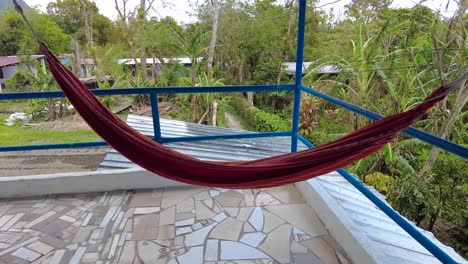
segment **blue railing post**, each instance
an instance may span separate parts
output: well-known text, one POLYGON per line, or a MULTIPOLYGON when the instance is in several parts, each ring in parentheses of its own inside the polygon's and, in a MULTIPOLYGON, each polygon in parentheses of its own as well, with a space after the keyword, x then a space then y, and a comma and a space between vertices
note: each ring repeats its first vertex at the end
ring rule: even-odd
POLYGON ((155 93, 150 93, 150 98, 152 114, 153 123, 154 135, 154 140, 158 142, 158 143, 162 143, 161 134, 160 121, 158 103, 158 95, 155 93))
POLYGON ((304 45, 305 20, 306 8, 306 0, 300 0, 299 6, 298 29, 297 42, 296 63, 295 82, 294 99, 293 116, 292 125, 291 148, 291 152, 297 152, 297 139, 299 128, 300 105, 301 95, 302 76, 304 45))

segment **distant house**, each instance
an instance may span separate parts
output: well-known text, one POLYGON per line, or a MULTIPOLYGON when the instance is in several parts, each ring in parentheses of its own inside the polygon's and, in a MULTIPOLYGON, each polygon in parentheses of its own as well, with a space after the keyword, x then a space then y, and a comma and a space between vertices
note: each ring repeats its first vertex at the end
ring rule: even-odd
MULTIPOLYGON (((163 58, 163 64, 166 64, 172 62, 170 61, 175 61, 181 64, 185 67, 188 68, 192 67, 192 62, 190 58, 188 57, 178 57, 174 58, 163 58)), ((122 65, 123 64, 132 69, 132 72, 135 73, 136 67, 135 63, 135 59, 131 58, 123 58, 125 59, 120 59, 118 60, 118 64, 122 65)), ((161 62, 159 59, 155 58, 146 58, 146 63, 149 70, 153 67, 153 63, 156 64, 156 71, 161 71, 161 62)), ((136 63, 138 64, 142 63, 140 58, 136 58, 136 63)), ((202 57, 198 57, 196 62, 201 62, 203 58, 202 57)))
POLYGON ((17 67, 20 62, 18 58, 15 56, 8 56, 4 57, 0 57, 0 92, 2 91, 3 87, 3 83, 11 76, 16 72, 17 67))
MULTIPOLYGON (((4 87, 4 82, 5 82, 17 71, 18 67, 26 67, 26 64, 23 63, 18 56, 0 56, 0 91, 1 93, 4 87)), ((43 55, 33 55, 32 57, 31 55, 31 60, 35 59, 39 59, 43 58, 43 55)))
MULTIPOLYGON (((24 68, 29 67, 29 68, 33 67, 32 70, 35 71, 34 66, 28 65, 22 61, 21 61, 20 57, 16 56, 0 56, 0 91, 1 93, 4 87, 4 84, 9 78, 15 74, 19 67, 23 67, 24 68)), ((57 57, 61 62, 64 66, 65 65, 70 62, 72 58, 71 55, 65 54, 67 55, 61 55, 57 57)), ((44 56, 42 55, 32 55, 30 60, 42 60, 44 56)))
MULTIPOLYGON (((323 75, 327 74, 328 75, 335 76, 339 74, 341 70, 337 67, 332 65, 325 65, 321 67, 315 72, 319 75, 323 75)), ((282 64, 285 69, 286 74, 290 76, 291 76, 295 75, 296 71, 296 62, 286 62, 282 64)), ((302 69, 302 75, 309 73, 308 70, 309 66, 314 62, 303 62, 302 69)))
POLYGON ((83 78, 89 78, 93 77, 92 71, 93 72, 96 68, 95 63, 93 59, 82 59, 80 65, 80 69, 79 76, 81 76, 83 78))

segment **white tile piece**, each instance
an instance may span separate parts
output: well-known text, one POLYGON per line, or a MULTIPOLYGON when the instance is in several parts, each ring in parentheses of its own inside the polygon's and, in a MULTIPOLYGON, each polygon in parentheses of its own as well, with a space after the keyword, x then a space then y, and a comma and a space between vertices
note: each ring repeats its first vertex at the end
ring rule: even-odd
POLYGON ((177 227, 186 226, 193 225, 195 222, 195 218, 189 218, 189 219, 178 221, 175 222, 175 226, 177 227))
MULTIPOLYGON (((17 249, 29 244, 39 239, 39 237, 33 237, 25 241, 15 245, 15 246, 5 249, 1 251, 0 252, 0 256, 1 256, 16 250, 17 249)), ((21 238, 21 236, 18 237, 21 238)), ((16 240, 17 239, 13 240, 16 241, 16 240)), ((13 243, 15 242, 10 242, 13 243)))
POLYGON ((36 241, 27 246, 28 248, 37 252, 44 255, 48 253, 54 249, 55 248, 51 246, 44 243, 40 241, 36 241))
POLYGON ((118 208, 118 206, 111 206, 108 210, 101 223, 99 227, 102 228, 106 227, 109 223, 111 220, 113 216, 116 212, 118 208))
POLYGON ((86 247, 79 247, 75 252, 75 253, 69 262, 69 264, 78 264, 80 261, 86 250, 86 247))
POLYGON ((130 234, 128 233, 122 233, 118 242, 118 245, 116 246, 123 246, 126 240, 127 234, 130 234))
POLYGON ((209 190, 210 197, 214 197, 218 196, 221 192, 217 190, 209 190))
POLYGON ((66 252, 66 250, 62 249, 60 250, 55 251, 53 256, 52 257, 49 262, 49 264, 58 264, 62 261, 61 260, 66 252))
POLYGON ((209 233, 216 225, 216 223, 214 223, 212 224, 207 226, 191 233, 187 235, 186 234, 185 242, 184 242, 186 246, 195 246, 202 245, 204 242, 209 233))
POLYGON ((262 209, 261 207, 256 207, 253 211, 251 215, 248 220, 251 225, 258 231, 261 231, 263 227, 264 222, 264 218, 263 214, 262 209))
POLYGON ((76 222, 76 219, 72 217, 65 215, 63 215, 59 217, 59 219, 72 223, 76 222))
POLYGON ((271 258, 261 251, 257 249, 247 245, 238 242, 230 241, 221 241, 221 253, 220 260, 228 260, 261 259, 266 259, 271 258))
POLYGON ((258 247, 259 244, 263 241, 266 236, 264 233, 260 232, 257 232, 253 233, 248 233, 242 236, 242 237, 239 241, 253 247, 258 247))
POLYGON ((54 215, 55 213, 54 211, 50 211, 44 214, 32 221, 28 224, 23 227, 25 228, 30 228, 41 222, 54 215))
POLYGON ((116 234, 113 239, 113 240, 109 253, 108 257, 109 259, 113 257, 115 253, 120 237, 120 235, 118 234, 116 234))
POLYGON ((176 234, 177 236, 180 235, 186 234, 192 232, 192 231, 191 227, 181 227, 176 229, 176 234))
POLYGON ((203 264, 203 246, 199 246, 197 247, 193 247, 184 254, 177 257, 178 260, 180 264, 203 264))
POLYGON ((89 213, 86 217, 82 224, 80 225, 83 227, 87 226, 90 220, 93 215, 93 213, 89 213))
POLYGON ((123 218, 124 214, 124 212, 122 211, 120 212, 119 212, 117 217, 112 227, 112 231, 113 230, 117 229, 117 226, 118 228, 123 218))
POLYGON ((205 261, 214 261, 218 260, 218 250, 219 240, 216 239, 212 240, 211 239, 207 241, 205 256, 205 261))
POLYGON ((11 246, 11 244, 5 243, 0 242, 0 249, 5 249, 11 246))
POLYGON ((37 259, 42 255, 34 251, 24 247, 21 247, 15 251, 10 255, 20 258, 27 261, 31 262, 37 259))
POLYGON ((68 250, 73 251, 77 249, 78 249, 78 244, 76 243, 72 244, 70 244, 65 246, 68 250))
POLYGON ((146 214, 156 213, 160 211, 160 207, 136 207, 134 213, 135 215, 139 215, 146 214))
POLYGON ((24 216, 24 213, 19 213, 13 216, 15 217, 12 218, 5 224, 0 228, 0 231, 5 231, 11 228, 20 218, 24 216))
POLYGON ((4 227, 2 226, 4 225, 14 217, 14 215, 5 215, 1 217, 0 218, 0 227, 4 227))
POLYGON ((203 225, 199 222, 195 223, 193 226, 192 224, 192 229, 195 230, 197 230, 203 227, 203 225))
POLYGON ((169 264, 179 264, 175 258, 171 259, 166 263, 169 264))
POLYGON ((212 217, 212 221, 213 220, 219 223, 220 222, 227 218, 225 214, 222 212, 216 215, 217 216, 212 217))
POLYGON ((312 238, 312 237, 308 235, 304 232, 298 228, 294 226, 293 231, 294 240, 298 242, 304 241, 312 238))
POLYGON ((95 252, 91 252, 93 253, 87 253, 83 255, 82 262, 89 263, 96 263, 96 262, 99 258, 99 253, 95 252))
POLYGON ((94 230, 91 234, 91 235, 89 239, 90 244, 95 244, 99 238, 101 231, 101 229, 98 229, 94 230))

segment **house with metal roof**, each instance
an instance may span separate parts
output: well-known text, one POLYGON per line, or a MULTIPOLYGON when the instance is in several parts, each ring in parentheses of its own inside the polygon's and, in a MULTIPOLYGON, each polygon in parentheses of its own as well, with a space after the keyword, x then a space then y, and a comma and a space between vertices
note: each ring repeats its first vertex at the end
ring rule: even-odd
MULTIPOLYGON (((325 65, 320 67, 314 72, 318 75, 327 75, 334 76, 339 74, 341 70, 337 67, 332 65, 325 65)), ((284 62, 282 65, 284 69, 286 74, 290 76, 294 76, 296 72, 296 62, 284 62)), ((303 62, 302 65, 302 75, 309 73, 308 69, 309 67, 313 62, 303 62)))
MULTIPOLYGON (((18 70, 18 67, 32 67, 35 71, 34 66, 28 65, 27 65, 23 62, 21 60, 19 56, 0 56, 0 92, 2 92, 3 84, 5 82, 18 70)), ((63 56, 59 56, 59 60, 65 65, 66 64, 71 60, 71 56, 69 55, 61 55, 63 56)), ((44 56, 42 55, 32 55, 30 60, 41 60, 44 56)))

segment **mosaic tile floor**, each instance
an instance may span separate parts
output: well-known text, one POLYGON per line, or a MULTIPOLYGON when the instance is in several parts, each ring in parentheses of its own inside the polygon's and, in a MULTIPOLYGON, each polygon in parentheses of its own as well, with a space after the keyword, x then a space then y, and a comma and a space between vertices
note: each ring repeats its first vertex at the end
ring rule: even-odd
POLYGON ((340 264, 351 263, 345 258, 346 254, 329 235, 320 220, 293 185, 261 190, 231 190, 212 188, 175 188, 148 190, 135 192, 127 191, 70 195, 55 195, 46 197, 0 200, 0 263, 42 263, 47 264, 70 263, 166 263, 170 264, 227 263, 321 263, 340 264))

